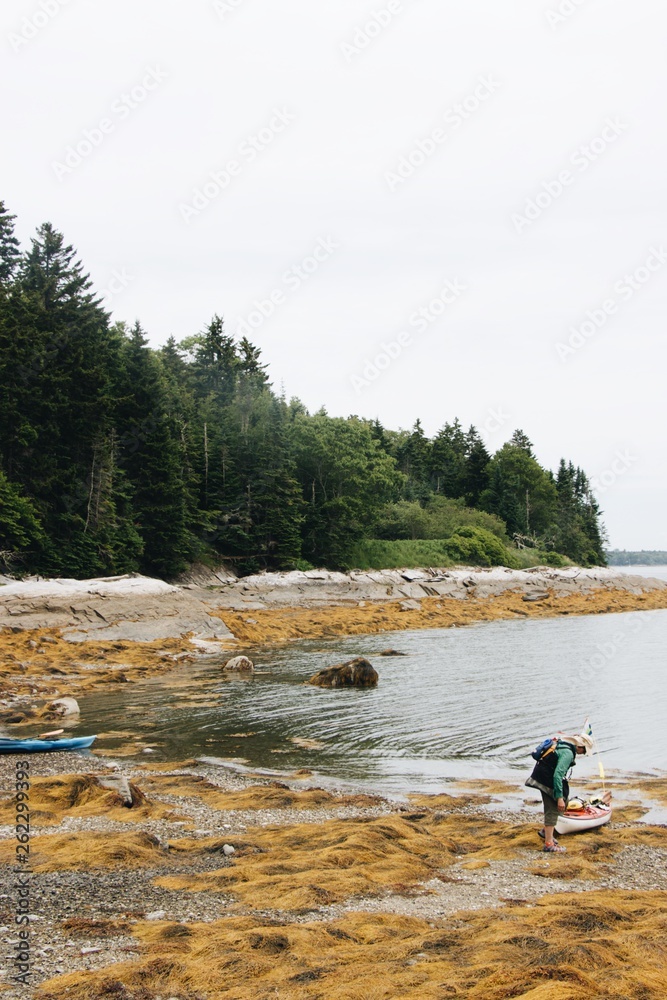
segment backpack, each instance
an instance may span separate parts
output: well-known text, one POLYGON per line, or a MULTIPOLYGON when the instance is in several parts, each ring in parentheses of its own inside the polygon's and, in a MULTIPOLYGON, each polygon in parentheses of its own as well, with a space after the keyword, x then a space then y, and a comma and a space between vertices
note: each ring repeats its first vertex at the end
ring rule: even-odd
POLYGON ((534 760, 539 761, 550 752, 554 749, 558 741, 556 738, 551 738, 551 737, 544 740, 531 752, 531 756, 534 760))

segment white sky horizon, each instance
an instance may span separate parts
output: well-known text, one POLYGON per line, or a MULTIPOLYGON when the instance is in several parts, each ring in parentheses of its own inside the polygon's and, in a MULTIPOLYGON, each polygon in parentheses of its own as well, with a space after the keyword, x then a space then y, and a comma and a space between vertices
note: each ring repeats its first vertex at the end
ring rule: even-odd
POLYGON ((555 471, 561 456, 583 467, 596 484, 611 548, 667 550, 664 374, 667 241, 664 174, 667 125, 662 106, 667 74, 662 50, 667 13, 658 0, 508 0, 501 5, 491 0, 392 0, 273 4, 266 0, 143 1, 8 0, 0 14, 6 101, 1 198, 18 217, 17 234, 25 247, 36 226, 48 219, 74 247, 98 290, 117 288, 107 301, 114 320, 140 321, 154 346, 200 332, 217 312, 230 333, 245 332, 261 348, 273 385, 334 416, 356 413, 398 430, 419 418, 429 436, 455 417, 482 430, 493 452, 520 426, 533 441, 539 461, 555 471))

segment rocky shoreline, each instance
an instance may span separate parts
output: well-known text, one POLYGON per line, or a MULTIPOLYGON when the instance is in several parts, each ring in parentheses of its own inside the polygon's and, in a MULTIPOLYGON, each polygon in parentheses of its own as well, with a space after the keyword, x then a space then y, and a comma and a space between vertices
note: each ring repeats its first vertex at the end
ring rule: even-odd
POLYGON ((578 597, 622 596, 638 607, 650 599, 650 606, 667 607, 667 581, 624 574, 613 568, 588 569, 539 567, 521 571, 500 567, 485 569, 460 567, 456 569, 392 570, 340 573, 322 570, 267 573, 241 579, 202 569, 192 572, 181 586, 135 575, 84 581, 62 579, 17 581, 0 578, 0 631, 58 629, 69 642, 108 641, 153 642, 170 639, 188 639, 206 649, 210 643, 228 643, 239 637, 224 623, 228 614, 234 621, 245 612, 290 611, 294 609, 363 608, 396 605, 402 611, 418 611, 423 601, 474 603, 475 607, 509 596, 521 597, 525 605, 578 597))
MULTIPOLYGON (((667 827, 640 822, 653 802, 667 807, 665 778, 616 775, 614 825, 567 839, 568 853, 558 858, 539 852, 540 802, 529 792, 521 805, 503 795, 516 791, 496 782, 452 786, 452 794, 411 796, 399 802, 372 795, 326 791, 310 771, 274 776, 237 772, 207 759, 159 764, 100 754, 61 753, 31 757, 31 989, 12 983, 9 956, 17 941, 13 879, 16 757, 0 755, 0 942, 0 996, 18 1000, 31 993, 45 1000, 265 1000, 350 1000, 359 996, 437 1000, 446 996, 564 1000, 621 996, 634 1000, 665 996, 667 983, 661 951, 645 943, 660 939, 667 924, 667 827)), ((443 627, 488 620, 667 608, 667 583, 606 570, 455 570, 355 574, 295 573, 234 580, 201 573, 177 587, 138 577, 93 581, 30 581, 0 585, 0 679, 5 710, 78 693, 173 670, 175 664, 205 653, 311 636, 374 633, 403 628, 443 627)), ((34 717, 9 728, 17 736, 38 721, 34 717)))

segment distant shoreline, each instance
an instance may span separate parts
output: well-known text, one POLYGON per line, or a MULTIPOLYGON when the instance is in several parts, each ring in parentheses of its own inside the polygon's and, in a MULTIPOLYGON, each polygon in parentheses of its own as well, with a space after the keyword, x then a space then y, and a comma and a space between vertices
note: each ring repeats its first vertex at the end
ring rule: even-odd
POLYGON ((611 550, 606 553, 609 566, 614 567, 641 566, 667 566, 667 551, 657 550, 641 550, 637 551, 619 550, 611 550))

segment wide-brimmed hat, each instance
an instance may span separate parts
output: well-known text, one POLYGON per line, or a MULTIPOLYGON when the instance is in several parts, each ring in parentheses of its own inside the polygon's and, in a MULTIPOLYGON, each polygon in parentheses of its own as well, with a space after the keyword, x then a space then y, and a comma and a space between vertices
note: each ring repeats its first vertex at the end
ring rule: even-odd
POLYGON ((561 737, 564 742, 567 742, 579 747, 583 747, 586 754, 591 754, 594 749, 594 745, 592 737, 587 734, 574 734, 576 735, 561 737))

